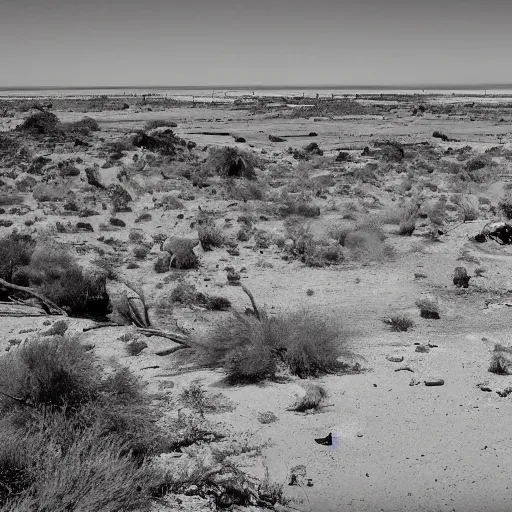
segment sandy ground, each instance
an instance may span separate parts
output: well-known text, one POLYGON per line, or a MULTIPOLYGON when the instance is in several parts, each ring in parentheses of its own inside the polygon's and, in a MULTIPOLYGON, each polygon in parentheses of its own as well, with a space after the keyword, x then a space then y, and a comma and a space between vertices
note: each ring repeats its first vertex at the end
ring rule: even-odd
MULTIPOLYGON (((202 268, 187 278, 199 288, 225 296, 243 308, 248 301, 239 288, 224 286, 223 266, 247 267, 243 279, 260 303, 278 312, 305 307, 319 314, 340 319, 346 330, 346 345, 367 370, 359 375, 331 376, 316 380, 329 391, 328 406, 313 414, 297 414, 286 410, 302 391, 298 380, 254 386, 228 387, 222 384, 222 372, 202 371, 169 377, 176 369, 175 356, 159 357, 154 353, 170 343, 159 338, 147 338, 148 348, 135 358, 125 355, 123 342, 117 340, 124 329, 103 329, 82 335, 84 342, 95 344, 95 353, 109 365, 113 359, 137 372, 156 394, 162 382, 172 380, 175 393, 199 377, 208 389, 225 395, 235 405, 234 411, 211 415, 235 432, 249 432, 263 445, 263 461, 275 481, 283 482, 292 507, 305 512, 496 511, 510 511, 509 475, 512 471, 512 405, 509 398, 500 398, 495 392, 512 384, 512 377, 495 375, 487 371, 494 342, 509 343, 512 320, 506 297, 512 290, 512 251, 494 244, 476 245, 467 240, 485 224, 485 219, 465 224, 437 242, 425 242, 421 236, 389 238, 398 255, 390 262, 366 265, 344 265, 327 269, 310 269, 297 262, 285 262, 269 248, 260 253, 241 247, 239 256, 231 257, 222 249, 202 256, 202 268), (457 290, 451 282, 454 267, 464 264, 472 276, 476 267, 486 267, 485 277, 472 278, 469 290, 457 290), (406 312, 414 318, 415 328, 407 333, 392 333, 382 320, 395 311, 406 312), (414 301, 425 295, 435 295, 441 302, 440 320, 421 319, 414 301), (304 464, 314 486, 287 486, 291 467, 304 464), (272 411, 279 420, 266 426, 257 421, 258 412, 272 411), (313 440, 333 432, 333 447, 320 446, 313 440), (462 250, 470 251, 480 263, 458 262, 462 250), (423 385, 426 378, 443 378, 445 386, 431 387, 423 385), (416 343, 436 345, 427 353, 415 352, 416 343), (387 356, 403 356, 403 363, 390 362, 387 356), (258 261, 272 262, 273 268, 260 268, 258 261), (484 392, 477 385, 484 382, 493 392, 484 392), (413 371, 395 371, 406 365, 413 371), (415 278, 414 273, 426 274, 427 278, 415 278)), ((358 146, 373 138, 398 137, 407 142, 430 140, 431 131, 439 129, 461 139, 453 148, 469 143, 481 150, 496 143, 495 134, 507 132, 507 126, 481 121, 439 119, 435 117, 313 121, 253 117, 242 111, 227 112, 180 108, 168 113, 99 113, 94 116, 102 125, 102 137, 133 129, 149 119, 172 118, 179 123, 176 133, 201 145, 223 142, 214 136, 190 135, 192 131, 225 130, 244 136, 256 150, 264 148, 282 159, 289 144, 269 144, 268 135, 307 133, 315 128, 319 145, 329 151, 351 144, 358 146)), ((23 337, 19 330, 40 328, 45 318, 1 318, 0 343, 5 347, 10 339, 23 337)), ((147 232, 181 230, 194 218, 197 204, 188 202, 184 220, 176 225, 176 212, 166 212, 143 227, 147 232)), ((152 263, 142 263, 140 269, 125 271, 149 292, 166 277, 151 272, 152 263)), ((184 326, 192 328, 199 313, 187 310, 175 312, 184 326)), ((119 214, 129 227, 148 201, 142 197, 133 213, 119 214)), ((99 233, 59 236, 66 241, 81 240, 94 244, 99 233)), ((503 192, 502 181, 485 191, 495 201, 503 192)), ((71 328, 78 332, 91 322, 74 320, 71 328)), ((202 203, 222 210, 227 204, 210 199, 202 203)), ((76 113, 61 113, 62 120, 74 120, 82 116, 76 113)), ((97 229, 102 217, 86 219, 97 229)), ((225 217, 236 217, 238 209, 225 210, 225 217)), ((273 223, 263 221, 257 225, 271 231, 273 223)), ((126 241, 127 229, 112 234, 126 241)), ((292 140, 297 147, 310 141, 306 138, 292 140)), ((173 281, 166 283, 164 291, 172 289, 173 281)))

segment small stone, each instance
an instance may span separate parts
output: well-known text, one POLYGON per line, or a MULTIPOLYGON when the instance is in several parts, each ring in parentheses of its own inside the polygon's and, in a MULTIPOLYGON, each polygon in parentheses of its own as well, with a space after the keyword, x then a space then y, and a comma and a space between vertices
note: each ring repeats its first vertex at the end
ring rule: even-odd
POLYGON ((109 223, 114 226, 121 227, 125 227, 126 225, 126 224, 123 220, 113 217, 114 218, 110 218, 109 223))
POLYGON ((164 251, 163 251, 161 252, 160 252, 154 265, 154 268, 157 273, 164 273, 169 271, 170 266, 171 256, 168 252, 164 251))
POLYGON ((424 381, 426 387, 427 386, 440 386, 444 385, 444 380, 442 379, 429 379, 424 381))
POLYGON ((240 251, 237 249, 227 249, 228 254, 230 254, 232 256, 238 256, 240 255, 240 251))
POLYGON ((404 357, 402 356, 387 356, 386 359, 391 362, 402 362, 404 361, 404 357))
POLYGON ((480 386, 480 390, 486 392, 492 392, 492 389, 486 386, 482 386, 481 388, 480 386))
POLYGON ((85 231, 90 232, 94 232, 94 230, 93 226, 89 223, 81 222, 77 222, 76 227, 77 230, 85 231))

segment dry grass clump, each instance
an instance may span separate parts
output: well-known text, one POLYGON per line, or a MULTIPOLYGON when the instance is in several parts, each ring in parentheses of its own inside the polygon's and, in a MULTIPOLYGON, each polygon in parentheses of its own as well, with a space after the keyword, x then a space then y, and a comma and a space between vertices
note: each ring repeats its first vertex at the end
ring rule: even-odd
POLYGON ((228 381, 233 384, 256 382, 276 378, 279 369, 282 365, 293 374, 303 378, 339 371, 347 367, 337 360, 341 353, 344 337, 340 332, 339 327, 329 320, 315 316, 306 311, 285 314, 272 318, 264 311, 260 312, 260 319, 236 311, 230 318, 220 321, 206 337, 199 338, 196 342, 201 363, 207 367, 222 367, 226 372, 228 381))
POLYGON ((500 344, 495 344, 489 368, 488 369, 489 372, 501 375, 508 375, 512 374, 512 347, 506 347, 500 344))
POLYGON ((477 220, 480 214, 479 201, 473 196, 461 195, 457 195, 453 194, 451 198, 451 202, 458 206, 459 211, 464 222, 469 221, 477 220))
POLYGON ((249 180, 256 179, 255 169, 260 166, 258 159, 255 154, 242 150, 236 147, 224 146, 226 147, 214 147, 210 148, 208 158, 206 164, 207 169, 215 175, 228 178, 245 178, 249 180))
POLYGON ((191 269, 199 267, 199 259, 194 252, 194 248, 200 242, 197 240, 193 240, 185 238, 170 237, 162 246, 162 250, 168 252, 171 256, 171 267, 174 267, 178 269, 191 269))
POLYGON ((0 193, 0 206, 9 206, 23 203, 23 198, 21 195, 13 193, 10 194, 0 193))
POLYGON ((300 216, 305 217, 312 218, 320 216, 320 207, 306 200, 299 199, 295 199, 288 197, 285 202, 284 206, 280 209, 281 215, 285 217, 290 216, 300 216))
POLYGON ((32 193, 34 198, 38 201, 45 202, 52 202, 63 201, 69 198, 72 192, 69 186, 65 185, 51 185, 40 183, 35 186, 32 193))
POLYGON ((393 331, 398 332, 405 332, 414 326, 414 322, 411 318, 404 314, 395 314, 390 317, 385 319, 384 322, 389 325, 393 331))
POLYGON ((195 286, 193 285, 182 283, 178 283, 169 296, 171 303, 178 303, 184 306, 199 306, 214 311, 224 311, 230 309, 231 303, 228 299, 218 296, 213 296, 198 292, 195 286))
POLYGON ((428 298, 423 298, 416 301, 416 305, 420 310, 420 314, 422 318, 435 319, 440 319, 439 312, 439 304, 436 299, 428 298))
POLYGON ((231 179, 227 185, 227 193, 229 198, 235 200, 247 201, 250 200, 265 200, 267 194, 264 186, 253 181, 243 179, 236 181, 231 179))
POLYGON ((499 207, 505 216, 508 220, 512 219, 512 193, 508 190, 503 197, 500 200, 498 204, 499 207))
POLYGON ((210 251, 214 248, 218 248, 222 247, 225 241, 224 237, 220 229, 216 227, 212 224, 203 224, 198 227, 198 234, 199 240, 204 251, 210 251))
POLYGON ((305 390, 305 395, 300 398, 287 410, 297 412, 307 412, 313 410, 318 410, 321 406, 322 402, 326 399, 328 395, 326 390, 321 386, 316 384, 308 383, 303 386, 305 390))
POLYGON ((171 120, 166 119, 168 120, 151 120, 146 122, 144 126, 144 130, 149 131, 158 128, 164 127, 168 127, 172 128, 177 127, 177 123, 171 120))
MULTIPOLYGON (((0 278, 13 283, 13 275, 18 268, 28 265, 36 245, 36 241, 29 235, 23 235, 16 233, 10 235, 0 239, 0 278)), ((24 284, 28 284, 27 280, 24 284)))

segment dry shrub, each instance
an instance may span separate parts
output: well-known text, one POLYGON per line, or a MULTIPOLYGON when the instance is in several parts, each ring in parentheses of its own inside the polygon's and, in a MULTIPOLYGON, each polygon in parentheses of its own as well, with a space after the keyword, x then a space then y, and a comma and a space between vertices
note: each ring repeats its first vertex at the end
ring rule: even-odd
MULTIPOLYGON (((83 346, 74 338, 59 336, 54 336, 34 340, 22 345, 16 350, 8 353, 0 359, 0 389, 4 392, 36 407, 46 407, 52 409, 64 409, 74 411, 98 396, 100 387, 100 377, 94 365, 94 361, 90 352, 86 352, 83 346)), ((4 397, 0 402, 4 413, 20 406, 17 402, 4 397)))
POLYGON ((512 374, 512 347, 506 347, 500 344, 495 344, 493 351, 493 353, 488 371, 492 373, 503 375, 508 375, 512 374))
POLYGON ((414 322, 411 318, 404 314, 396 314, 384 320, 385 323, 389 325, 393 331, 400 332, 405 332, 414 326, 414 322))
POLYGON ((5 501, 2 512, 31 512, 36 510, 85 512, 105 510, 112 512, 122 512, 135 509, 146 509, 150 504, 150 489, 157 481, 155 473, 146 466, 141 467, 126 454, 126 448, 123 443, 115 439, 97 439, 92 432, 76 439, 67 450, 62 451, 58 438, 47 435, 47 439, 39 441, 38 447, 47 442, 46 449, 40 448, 36 454, 27 452, 28 438, 19 440, 17 451, 22 454, 30 483, 18 497, 14 492, 12 498, 5 501))
POLYGON ((261 166, 255 154, 233 147, 226 146, 224 147, 212 147, 209 151, 209 156, 206 165, 209 171, 216 175, 223 177, 244 178, 251 180, 256 179, 255 168, 261 166))
POLYGON ((199 260, 197 256, 194 252, 194 247, 200 242, 197 240, 193 240, 185 238, 170 237, 162 246, 162 250, 170 253, 173 260, 171 265, 178 269, 191 269, 199 267, 199 260))
POLYGON ((393 256, 393 252, 392 248, 384 243, 383 242, 376 231, 357 230, 351 232, 346 236, 344 246, 349 252, 352 259, 357 260, 370 260, 379 261, 393 256))
POLYGON ((321 386, 312 383, 308 383, 303 386, 306 392, 305 395, 298 399, 288 410, 296 412, 305 412, 313 410, 318 410, 325 399, 328 395, 326 390, 321 386))
POLYGON ((512 193, 508 190, 503 197, 500 200, 498 204, 499 208, 500 208, 507 219, 512 219, 512 193))
POLYGON ((460 200, 458 205, 461 216, 464 222, 469 221, 473 221, 478 219, 480 214, 479 206, 477 201, 474 197, 470 196, 463 196, 460 200))
POLYGON ((0 206, 9 206, 17 204, 21 204, 24 202, 22 196, 18 194, 12 193, 8 194, 2 193, 0 193, 0 206))
POLYGON ((171 303, 178 303, 188 307, 193 306, 199 306, 204 307, 209 310, 226 311, 232 306, 229 300, 223 297, 217 296, 211 296, 198 291, 194 285, 182 283, 178 283, 169 296, 171 303))
POLYGON ((252 200, 265 200, 266 196, 266 190, 262 185, 248 180, 243 179, 236 182, 232 179, 227 185, 227 193, 230 199, 245 201, 252 200))
POLYGON ((220 229, 211 224, 203 224, 198 227, 198 234, 199 240, 204 251, 210 251, 214 248, 218 248, 222 247, 225 241, 222 233, 220 229))
POLYGON ((34 198, 38 201, 45 202, 63 201, 69 198, 73 194, 69 186, 65 185, 50 185, 41 183, 35 186, 32 193, 34 198))
POLYGON ((164 127, 168 127, 172 128, 177 127, 177 123, 171 120, 150 120, 145 123, 144 128, 145 131, 149 131, 158 128, 164 127))
POLYGON ((58 117, 54 114, 45 110, 44 112, 38 112, 27 117, 22 124, 17 127, 17 130, 40 135, 57 135, 61 133, 60 122, 58 117))
MULTIPOLYGON (((28 265, 36 245, 36 241, 29 235, 22 235, 15 233, 0 239, 0 278, 13 283, 13 275, 18 268, 28 265)), ((19 283, 27 285, 28 281, 19 283)))
POLYGON ((201 362, 205 367, 223 367, 227 374, 228 381, 234 384, 238 383, 257 382, 276 377, 279 366, 283 365, 292 373, 302 378, 334 372, 343 369, 344 365, 337 360, 340 355, 344 339, 338 326, 331 321, 313 315, 307 311, 285 314, 271 319, 265 311, 260 312, 261 320, 252 315, 246 315, 235 311, 231 317, 220 321, 208 335, 195 341, 201 362))
POLYGON ((29 264, 21 269, 32 287, 64 309, 72 316, 84 316, 103 317, 111 312, 110 300, 106 291, 106 274, 86 274, 65 247, 55 243, 42 243, 37 245, 31 257, 29 264))
POLYGON ((426 318, 435 319, 439 319, 439 304, 437 299, 427 298, 423 298, 416 301, 416 306, 420 309, 420 313, 421 317, 426 318))

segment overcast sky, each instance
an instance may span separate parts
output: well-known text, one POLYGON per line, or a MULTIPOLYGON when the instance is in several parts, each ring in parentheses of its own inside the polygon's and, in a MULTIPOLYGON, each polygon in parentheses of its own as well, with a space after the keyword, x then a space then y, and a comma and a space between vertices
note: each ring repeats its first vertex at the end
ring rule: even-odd
POLYGON ((512 1, 508 0, 58 0, 0 0, 0 86, 203 85, 366 85, 512 83, 511 51, 512 47, 512 1))

